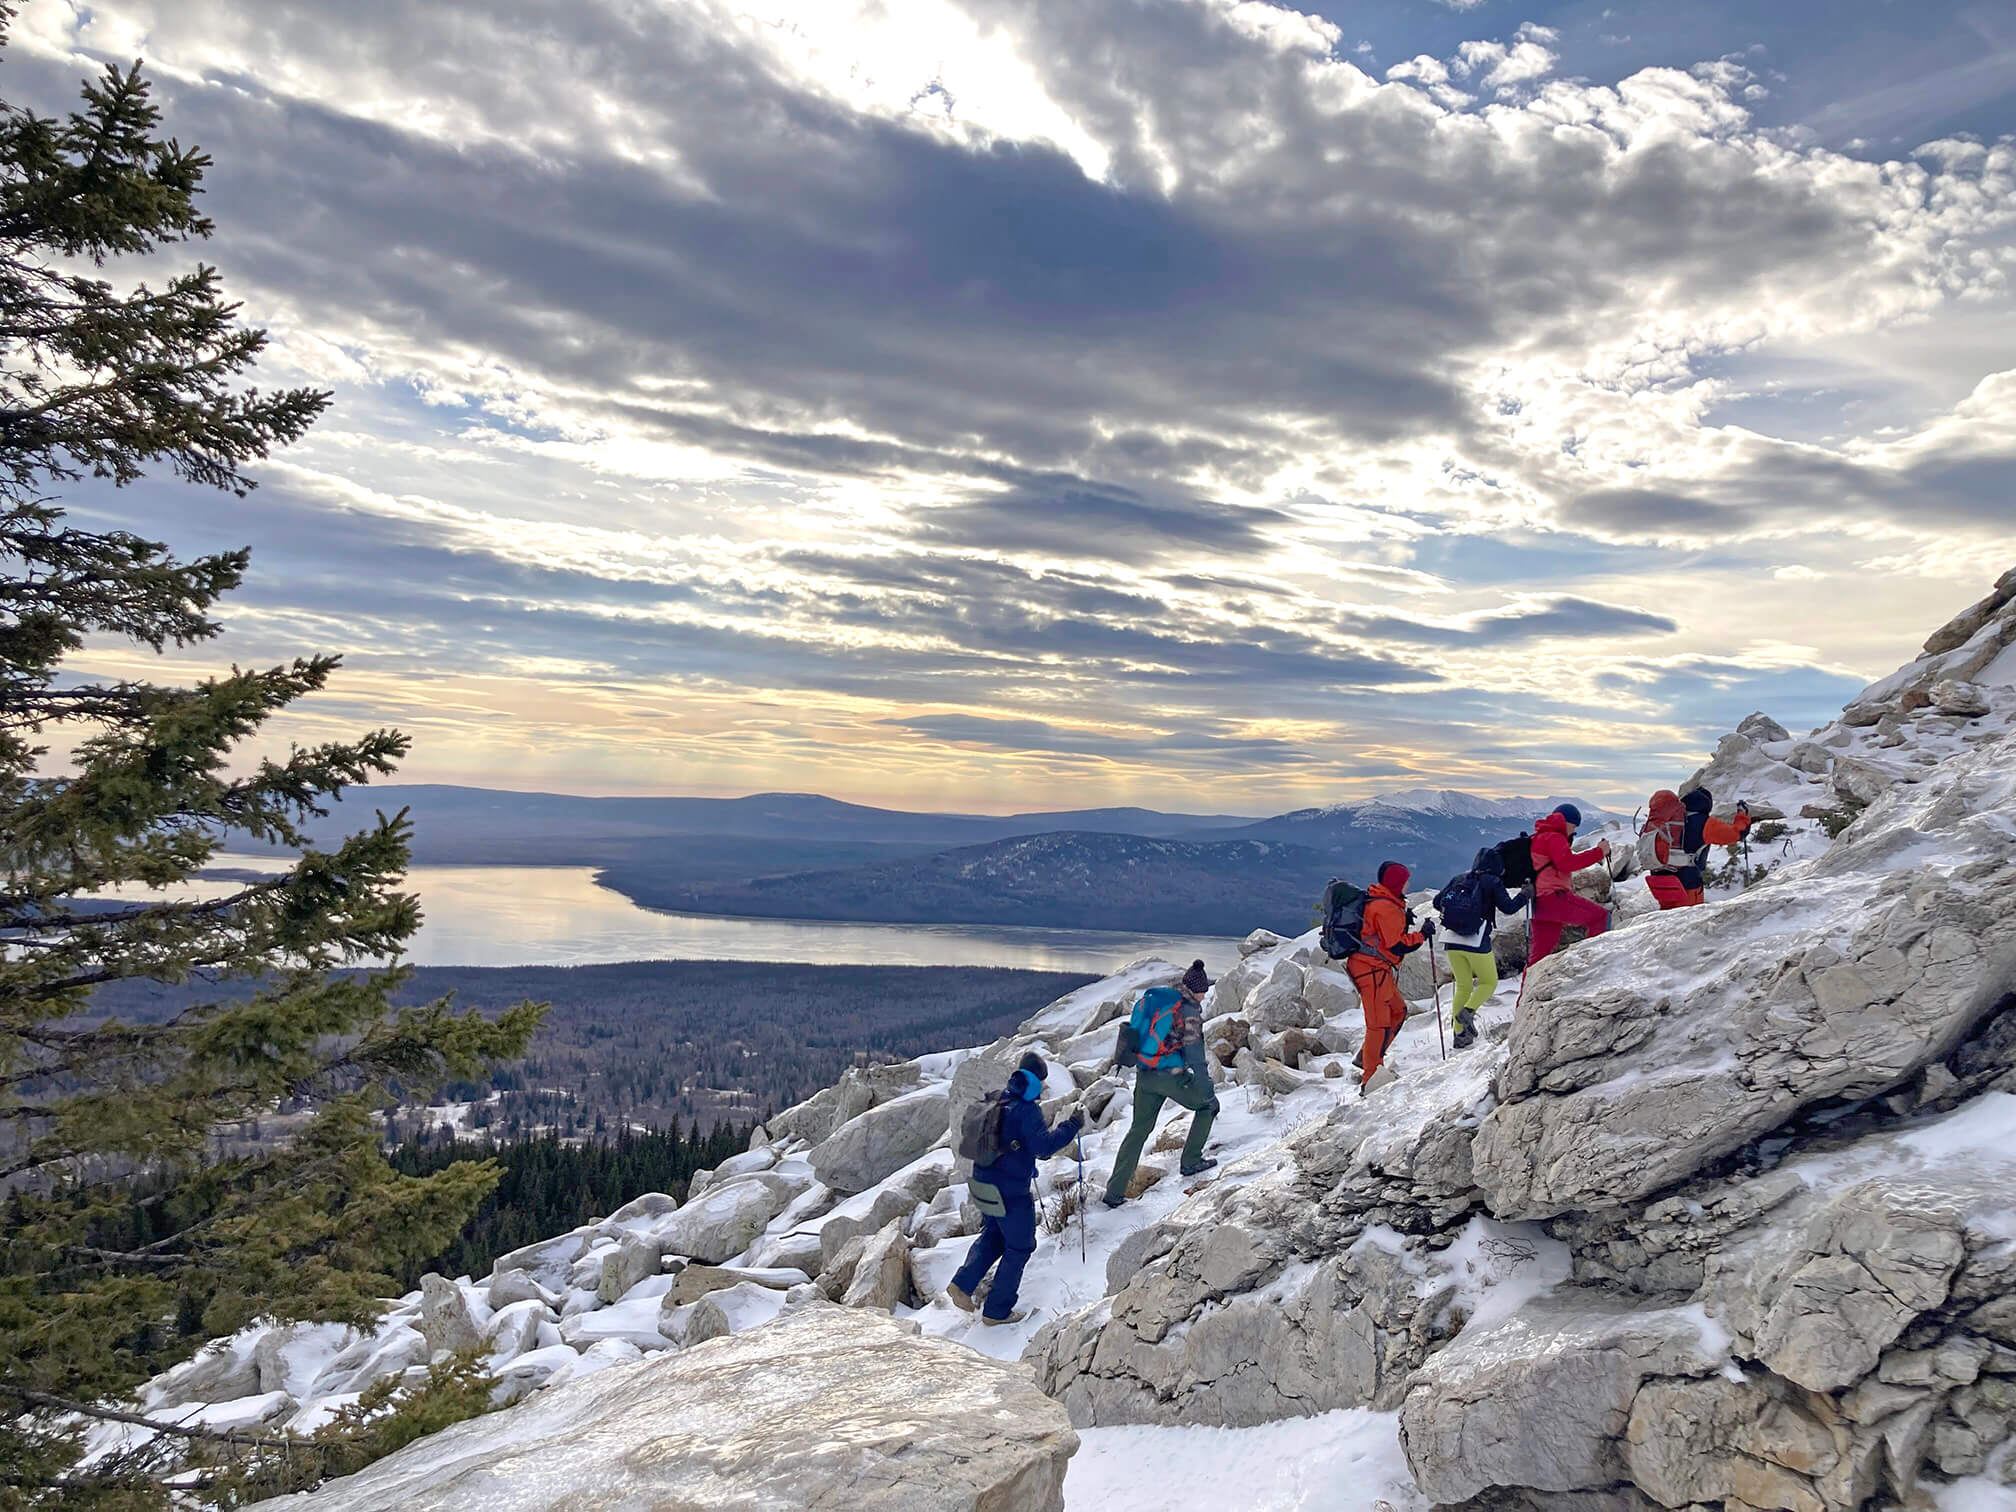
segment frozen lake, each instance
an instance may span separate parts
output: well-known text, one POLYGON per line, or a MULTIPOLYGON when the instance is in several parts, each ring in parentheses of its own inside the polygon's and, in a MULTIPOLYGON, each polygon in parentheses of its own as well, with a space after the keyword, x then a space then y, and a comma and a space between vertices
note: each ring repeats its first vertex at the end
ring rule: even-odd
MULTIPOLYGON (((594 882, 592 868, 415 866, 408 872, 407 888, 419 895, 426 918, 405 959, 416 965, 578 965, 652 959, 721 959, 839 964, 1002 966, 1106 974, 1142 956, 1158 955, 1184 963, 1201 956, 1214 976, 1238 959, 1237 939, 1018 927, 844 923, 703 916, 645 909, 594 882)), ((217 867, 270 870, 270 857, 218 857, 217 867)), ((240 884, 213 880, 195 884, 204 897, 227 893, 240 884)))

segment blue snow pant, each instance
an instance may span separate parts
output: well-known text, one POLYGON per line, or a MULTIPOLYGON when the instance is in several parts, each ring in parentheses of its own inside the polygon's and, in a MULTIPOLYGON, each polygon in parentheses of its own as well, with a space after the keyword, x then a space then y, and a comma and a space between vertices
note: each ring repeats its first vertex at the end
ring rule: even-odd
POLYGON ((982 1231, 971 1247, 967 1258, 952 1281, 969 1295, 973 1295, 989 1270, 999 1264, 981 1310, 986 1317, 1004 1318, 1013 1310, 1023 1272, 1036 1247, 1034 1191, 1026 1186, 1018 1192, 1002 1191, 1003 1216, 985 1216, 982 1231))

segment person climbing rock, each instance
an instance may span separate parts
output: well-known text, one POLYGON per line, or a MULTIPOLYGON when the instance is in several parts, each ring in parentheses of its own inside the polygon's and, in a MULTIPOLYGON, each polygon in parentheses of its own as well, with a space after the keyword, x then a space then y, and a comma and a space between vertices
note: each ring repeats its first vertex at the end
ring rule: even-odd
POLYGON ((1366 1025, 1361 1057, 1360 1096, 1370 1090, 1383 1065, 1384 1057, 1405 1020, 1406 1009, 1396 981, 1399 961, 1434 936, 1432 920, 1419 931, 1411 930, 1404 892, 1412 872, 1396 860, 1382 863, 1366 903, 1358 940, 1363 948, 1345 958, 1346 971, 1360 995, 1366 1025))
POLYGON ((1453 1005, 1454 1047, 1467 1049, 1477 1038, 1475 1019, 1476 1010, 1494 994, 1499 984, 1492 939, 1497 915, 1515 913, 1530 905, 1525 893, 1511 894, 1503 884, 1503 863, 1496 846, 1480 848, 1470 870, 1453 879, 1435 896, 1435 906, 1441 918, 1440 936, 1455 986, 1453 1005))
POLYGON ((1177 987, 1149 988, 1137 1003, 1130 1024, 1137 1037, 1133 1059, 1136 1072, 1132 1117, 1102 1199, 1110 1209, 1124 1204, 1143 1149, 1166 1102, 1173 1102, 1193 1113, 1179 1163, 1180 1174, 1191 1177, 1215 1166, 1218 1162, 1203 1152, 1219 1108, 1205 1052, 1201 1000, 1212 984, 1201 959, 1193 962, 1177 987))
POLYGON ((1712 792, 1699 786, 1682 797, 1667 789, 1653 794, 1639 843, 1640 857, 1646 869, 1648 886, 1663 911, 1697 905, 1705 902, 1705 872, 1710 846, 1740 844, 1752 826, 1747 804, 1740 803, 1733 821, 1714 818, 1712 792))
POLYGON ((1036 1247, 1033 1183, 1037 1161, 1053 1156, 1073 1143, 1082 1130, 1082 1119, 1074 1116, 1053 1129, 1047 1126, 1039 1106, 1048 1069, 1043 1059, 1033 1051, 1025 1055, 1003 1091, 999 1158, 991 1164, 974 1166, 968 1191, 983 1214, 983 1226, 966 1259, 947 1286, 946 1298, 963 1311, 975 1311, 974 1294, 990 1270, 994 1272, 981 1313, 983 1323, 998 1326, 1019 1322, 1027 1314, 1014 1310, 1022 1274, 1036 1247))
POLYGON ((1535 877, 1535 897, 1532 905, 1530 967, 1557 949, 1563 928, 1572 925, 1584 926, 1592 937, 1606 932, 1610 921, 1609 911, 1574 892, 1570 879, 1573 872, 1605 862, 1607 852, 1601 845, 1580 853, 1573 850, 1573 839, 1582 817, 1578 806, 1566 802, 1535 824, 1530 846, 1535 877))

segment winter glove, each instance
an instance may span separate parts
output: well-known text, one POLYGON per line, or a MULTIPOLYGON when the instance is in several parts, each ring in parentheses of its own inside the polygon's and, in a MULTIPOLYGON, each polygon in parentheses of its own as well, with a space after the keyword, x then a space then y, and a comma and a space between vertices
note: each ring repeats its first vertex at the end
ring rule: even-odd
POLYGON ((1421 931, 1426 941, 1432 941, 1435 937, 1437 929, 1437 922, 1432 917, 1424 920, 1421 926, 1421 931))

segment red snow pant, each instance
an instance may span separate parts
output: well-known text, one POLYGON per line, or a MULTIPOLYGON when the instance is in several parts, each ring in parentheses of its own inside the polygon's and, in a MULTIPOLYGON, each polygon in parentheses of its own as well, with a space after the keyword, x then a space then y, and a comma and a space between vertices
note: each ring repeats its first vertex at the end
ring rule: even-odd
POLYGON ((1558 947, 1563 928, 1569 925, 1584 925, 1592 937, 1607 931, 1610 917, 1608 911, 1596 903, 1566 890, 1540 895, 1532 909, 1530 965, 1543 959, 1558 947))
POLYGON ((1705 902, 1705 888, 1686 889, 1678 875, 1671 873, 1653 873, 1648 876, 1649 889, 1663 911, 1699 905, 1705 902))
POLYGON ((1398 989, 1394 969, 1371 957, 1353 955, 1347 965, 1347 972, 1359 992, 1365 1020, 1365 1035, 1361 1052, 1361 1086, 1368 1082, 1381 1065, 1385 1054, 1405 1021, 1406 1007, 1398 989))

